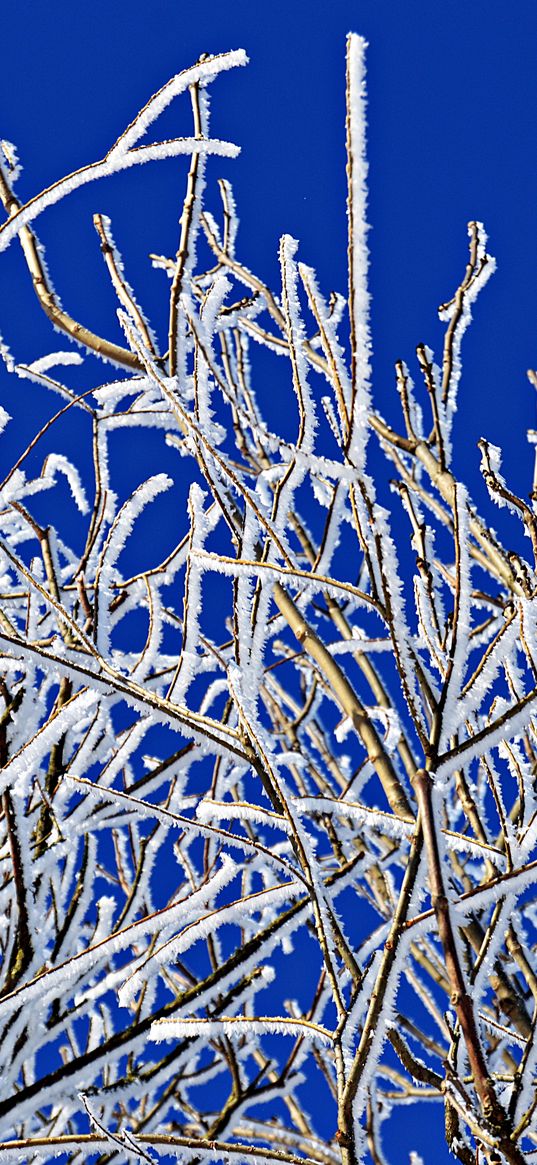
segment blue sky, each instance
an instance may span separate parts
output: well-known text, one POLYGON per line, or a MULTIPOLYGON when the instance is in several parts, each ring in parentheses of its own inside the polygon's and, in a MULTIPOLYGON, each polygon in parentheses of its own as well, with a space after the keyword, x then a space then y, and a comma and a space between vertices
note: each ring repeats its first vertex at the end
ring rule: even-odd
MULTIPOLYGON (((234 183, 241 219, 240 254, 249 265, 276 284, 278 239, 285 230, 301 240, 301 258, 317 267, 322 287, 345 290, 344 38, 351 28, 369 39, 369 126, 372 318, 376 402, 383 411, 396 417, 392 365, 401 356, 413 363, 415 344, 424 340, 439 349, 441 336, 435 308, 453 292, 466 260, 466 222, 477 217, 485 223, 499 270, 477 305, 475 325, 465 342, 464 424, 460 455, 476 465, 475 440, 484 433, 507 446, 506 467, 521 490, 529 488, 530 459, 521 432, 534 422, 534 397, 525 380, 525 369, 537 363, 537 181, 535 111, 537 107, 537 8, 532 0, 518 0, 515 10, 499 3, 456 0, 441 6, 422 0, 403 5, 389 0, 273 0, 270 8, 242 0, 226 5, 214 0, 197 5, 178 0, 94 1, 89 5, 53 0, 46 5, 27 1, 9 8, 3 18, 4 52, 0 82, 1 134, 18 144, 24 167, 19 196, 30 196, 64 172, 100 156, 146 98, 171 75, 205 52, 244 46, 251 65, 219 79, 213 89, 213 132, 241 144, 242 156, 234 162, 212 161, 208 179, 224 172, 234 183)), ((170 178, 170 162, 151 178, 151 207, 147 179, 140 172, 78 197, 69 209, 51 211, 39 223, 56 286, 68 310, 110 333, 115 329, 114 302, 100 291, 106 285, 90 221, 93 209, 112 210, 135 287, 145 278, 150 309, 162 301, 162 275, 148 274, 140 222, 145 221, 155 248, 175 249, 183 173, 170 178)), ((0 288, 5 302, 0 330, 19 358, 29 358, 24 328, 29 292, 20 257, 9 254, 0 263, 0 288)), ((173 132, 189 132, 189 108, 176 105, 167 117, 173 132)), ((44 322, 35 321, 34 344, 48 333, 44 322)))
MULTIPOLYGON (((180 0, 94 0, 90 6, 68 0, 22 0, 3 15, 4 56, 0 78, 1 135, 17 144, 24 168, 18 190, 27 199, 64 173, 101 156, 148 97, 174 73, 191 64, 200 54, 244 46, 251 65, 218 79, 212 88, 213 133, 242 145, 238 161, 210 160, 208 182, 223 174, 233 182, 241 221, 239 253, 247 264, 278 287, 278 238, 286 231, 301 240, 300 257, 316 267, 323 290, 346 288, 344 84, 345 34, 353 29, 369 40, 369 129, 372 321, 375 401, 383 413, 398 419, 392 364, 402 357, 415 369, 415 345, 423 340, 439 351, 442 334, 435 308, 455 291, 467 258, 466 223, 474 217, 484 221, 499 269, 476 304, 474 326, 465 339, 457 466, 476 480, 477 440, 482 434, 504 446, 507 475, 521 493, 530 490, 532 465, 523 434, 535 421, 534 393, 526 381, 525 369, 537 365, 537 68, 537 7, 534 0, 520 0, 511 8, 494 0, 451 0, 442 7, 429 0, 401 4, 395 0, 272 0, 270 7, 237 0, 227 6, 216 0, 197 5, 180 0)), ((37 231, 46 243, 52 277, 67 310, 101 333, 116 338, 115 314, 91 222, 93 210, 110 212, 132 284, 156 326, 166 321, 164 276, 150 270, 147 251, 175 251, 186 167, 166 162, 151 174, 131 172, 97 190, 93 187, 41 218, 37 231)), ((0 258, 0 331, 18 360, 31 360, 48 350, 50 330, 33 305, 27 274, 15 246, 0 258)), ((165 114, 169 132, 190 132, 188 101, 165 114)), ((410 1142, 424 1151, 428 1137, 426 1121, 410 1142)), ((25 402, 19 395, 17 418, 22 427, 25 402)), ((13 385, 4 375, 8 410, 13 385)))

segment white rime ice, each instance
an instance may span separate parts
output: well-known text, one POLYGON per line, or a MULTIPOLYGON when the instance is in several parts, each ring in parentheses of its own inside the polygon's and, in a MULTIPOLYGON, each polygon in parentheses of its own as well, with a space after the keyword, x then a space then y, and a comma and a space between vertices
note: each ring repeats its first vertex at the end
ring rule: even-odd
POLYGON ((365 448, 367 440, 367 413, 370 406, 370 379, 371 340, 369 326, 370 295, 368 288, 368 268, 369 264, 367 240, 368 227, 366 215, 367 200, 366 119, 366 101, 365 58, 367 43, 364 38, 350 33, 347 43, 347 73, 348 99, 347 130, 348 176, 349 260, 349 307, 351 319, 352 354, 354 370, 353 398, 353 452, 357 469, 365 469, 365 448))
MULTIPOLYGON (((185 156, 184 189, 171 229, 154 232, 155 202, 145 193, 143 225, 156 283, 148 328, 143 285, 131 288, 106 215, 95 218, 117 301, 122 344, 111 345, 115 315, 98 338, 64 313, 51 315, 84 354, 46 347, 26 364, 0 340, 10 402, 23 379, 25 449, 3 437, 0 526, 0 1161, 106 1158, 290 1162, 384 1161, 381 1127, 410 1105, 434 1115, 451 1099, 459 1121, 447 1120, 449 1148, 464 1161, 492 1151, 493 1133, 470 1070, 479 1046, 506 1119, 493 1130, 499 1157, 531 1152, 536 1139, 535 960, 537 941, 537 523, 534 494, 516 497, 501 471, 501 450, 481 440, 482 474, 502 523, 521 522, 526 541, 493 530, 453 468, 462 342, 478 294, 494 268, 480 222, 469 226, 470 255, 454 297, 439 310, 445 338, 440 356, 420 343, 417 374, 398 358, 394 394, 402 418, 384 421, 373 405, 367 206, 365 40, 352 33, 347 42, 348 295, 327 290, 289 233, 280 238, 275 290, 246 265, 233 192, 227 177, 212 198, 215 158, 232 159, 238 148, 209 135, 209 87, 223 72, 247 62, 243 51, 205 56, 161 87, 101 158, 11 209, 0 229, 0 252, 18 235, 32 276, 52 288, 32 225, 44 211, 84 185, 143 163, 185 156), (180 96, 195 121, 187 136, 152 141, 159 117, 180 96), (115 375, 101 383, 99 357, 115 360, 115 375), (153 253, 158 237, 172 237, 171 255, 153 253)), ((18 175, 17 151, 5 141, 0 149, 3 201, 18 175)), ((11 418, 0 403, 0 435, 11 418)))
POLYGON ((259 1036, 265 1034, 276 1034, 294 1036, 300 1035, 302 1038, 330 1046, 332 1042, 332 1034, 315 1024, 274 1017, 247 1017, 240 1016, 227 1019, 211 1020, 184 1019, 180 1020, 162 1020, 155 1023, 151 1030, 152 1039, 159 1041, 166 1039, 202 1035, 208 1038, 215 1038, 221 1035, 241 1037, 244 1033, 259 1036))

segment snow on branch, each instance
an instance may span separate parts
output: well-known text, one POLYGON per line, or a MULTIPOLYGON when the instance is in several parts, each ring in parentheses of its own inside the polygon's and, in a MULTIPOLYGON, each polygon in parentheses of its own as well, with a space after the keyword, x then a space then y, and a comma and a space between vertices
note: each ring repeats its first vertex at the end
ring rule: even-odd
POLYGON ((401 432, 373 407, 368 269, 365 41, 352 33, 347 42, 348 295, 328 291, 289 234, 279 241, 279 285, 273 289, 245 263, 234 197, 227 178, 212 202, 210 157, 235 157, 237 148, 209 135, 208 87, 219 74, 247 62, 242 51, 202 57, 156 92, 104 156, 23 203, 13 193, 19 167, 13 146, 0 143, 1 252, 18 235, 36 295, 36 308, 86 353, 49 350, 18 364, 2 340, 8 410, 0 404, 0 421, 17 448, 0 488, 0 1161, 106 1157, 356 1165, 383 1161, 382 1122, 401 1130, 401 1110, 436 1113, 450 1152, 464 1165, 483 1159, 523 1165, 536 1142, 535 1037, 537 922, 537 524, 534 495, 518 498, 501 472, 501 451, 482 437, 482 471, 492 504, 501 505, 499 534, 452 467, 459 428, 462 338, 493 265, 482 223, 469 226, 470 254, 459 288, 439 312, 445 331, 442 359, 420 343, 415 380, 401 353, 394 353, 401 432), (143 219, 152 263, 166 275, 147 324, 147 287, 127 283, 129 237, 123 262, 104 214, 93 218, 124 335, 124 348, 88 330, 60 306, 33 223, 44 210, 83 185, 141 163, 184 155, 190 158, 173 254, 152 254, 157 231, 150 199, 143 219), (193 125, 190 135, 152 143, 144 137, 174 98, 189 92, 193 125), (19 450, 13 376, 24 380, 26 446, 19 450), (508 521, 522 522, 527 553, 513 551, 508 521), (125 369, 102 384, 101 357, 125 369), (41 422, 44 390, 62 397, 41 422), (372 431, 384 456, 366 457, 372 431))

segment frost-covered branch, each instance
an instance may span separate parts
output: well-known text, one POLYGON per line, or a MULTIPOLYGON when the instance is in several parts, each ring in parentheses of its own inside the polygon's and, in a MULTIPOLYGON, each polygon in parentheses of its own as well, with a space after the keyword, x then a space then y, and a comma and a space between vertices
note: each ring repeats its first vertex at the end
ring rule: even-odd
MULTIPOLYGON (((348 292, 328 294, 290 235, 280 240, 278 286, 270 287, 244 262, 231 183, 214 184, 216 160, 237 150, 209 133, 208 88, 222 71, 246 63, 242 51, 202 58, 159 90, 101 159, 25 200, 14 147, 2 142, 0 252, 18 237, 41 310, 85 352, 31 351, 32 325, 20 362, 1 344, 7 386, 22 378, 29 417, 33 385, 63 398, 27 439, 0 483, 0 1159, 213 1160, 358 1165, 385 1161, 381 1127, 408 1106, 444 1113, 447 1144, 458 1161, 522 1162, 536 1143, 537 757, 536 498, 519 499, 501 474, 501 453, 483 437, 480 463, 490 505, 501 506, 499 534, 454 469, 464 334, 493 265, 482 223, 469 225, 470 255, 455 296, 439 310, 443 355, 420 343, 414 372, 400 357, 394 366, 402 432, 375 411, 369 316, 364 40, 351 35, 347 47, 348 292), (146 162, 186 157, 176 254, 155 256, 149 210, 147 247, 162 282, 161 311, 147 321, 143 287, 132 288, 107 216, 93 217, 107 273, 118 300, 122 346, 90 332, 61 308, 34 228, 38 217, 81 186, 146 162), (142 137, 175 97, 185 100, 186 136, 146 145, 142 137), (509 522, 520 522, 531 553, 510 551, 509 522), (369 445, 376 440, 386 457, 386 474, 371 475, 369 445), (99 356, 118 366, 105 383, 99 356), (275 409, 269 360, 282 398, 275 409), (318 1124, 319 1095, 332 1127, 318 1124), (79 392, 79 364, 93 385, 79 392)), ((1 409, 2 441, 17 426, 1 409)))

